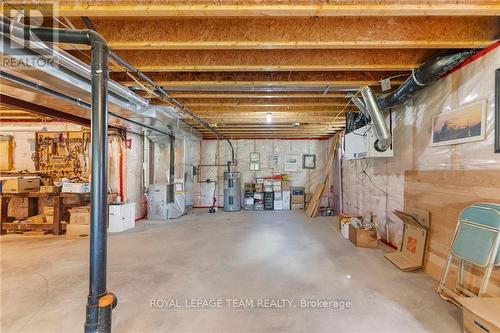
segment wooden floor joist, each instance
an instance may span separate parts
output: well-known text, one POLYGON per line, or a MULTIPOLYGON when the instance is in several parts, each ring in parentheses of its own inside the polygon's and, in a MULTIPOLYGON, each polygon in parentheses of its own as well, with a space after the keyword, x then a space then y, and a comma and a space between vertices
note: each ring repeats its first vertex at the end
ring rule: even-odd
MULTIPOLYGON (((379 49, 370 50, 360 49, 349 49, 343 50, 327 49, 311 50, 313 49, 277 50, 144 50, 125 51, 119 52, 121 56, 140 70, 147 72, 180 72, 215 71, 219 72, 272 71, 407 71, 416 67, 436 52, 428 49, 379 49)), ((69 51, 74 55, 78 57, 83 61, 89 62, 88 51, 69 51), (79 52, 88 52, 86 56, 79 52)))
MULTIPOLYGON (((127 25, 123 25, 123 19, 93 19, 94 26, 106 39, 113 50, 167 50, 216 49, 356 49, 387 48, 391 49, 416 48, 476 48, 488 46, 496 37, 497 22, 495 17, 448 17, 445 21, 440 17, 387 17, 310 17, 220 18, 171 18, 167 20, 160 18, 143 19, 139 18, 127 18, 127 25), (369 30, 370 38, 365 37, 369 30)), ((84 24, 78 21, 79 27, 84 28, 84 24)))
MULTIPOLYGON (((419 16, 500 16, 500 5, 496 1, 466 2, 467 3, 445 0, 433 0, 424 2, 416 0, 404 2, 391 0, 383 2, 370 0, 362 2, 356 1, 338 1, 334 3, 293 1, 286 3, 274 0, 264 2, 260 1, 245 1, 240 4, 225 0, 217 1, 199 1, 195 3, 177 2, 160 4, 135 2, 121 3, 110 3, 106 1, 99 1, 91 3, 82 3, 66 0, 60 2, 58 8, 59 15, 69 17, 89 16, 94 17, 197 17, 226 17, 289 16, 293 17, 304 16, 419 16)), ((47 6, 37 5, 37 9, 43 12, 52 12, 53 8, 50 4, 47 6)))

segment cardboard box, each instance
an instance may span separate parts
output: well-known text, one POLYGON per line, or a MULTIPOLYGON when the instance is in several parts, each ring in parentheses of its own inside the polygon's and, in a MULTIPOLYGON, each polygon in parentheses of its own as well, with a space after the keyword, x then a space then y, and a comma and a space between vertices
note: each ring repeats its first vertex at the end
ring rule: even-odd
POLYGON ((4 181, 2 185, 2 193, 21 193, 34 192, 38 192, 40 188, 40 178, 17 178, 15 179, 9 179, 4 181))
POLYGON ((302 203, 296 203, 292 202, 291 205, 291 209, 294 210, 303 210, 304 208, 304 204, 302 203))
POLYGON ((68 224, 66 227, 66 239, 72 239, 86 237, 89 235, 90 231, 89 225, 77 224, 68 224))
POLYGON ((282 180, 281 185, 282 191, 290 191, 291 189, 290 182, 286 180, 282 180))
POLYGON ((52 215, 45 215, 45 223, 48 224, 53 224, 54 222, 54 216, 52 215))
POLYGON ((59 193, 61 191, 61 187, 57 186, 40 186, 40 190, 38 190, 42 193, 59 193))
POLYGON ((429 224, 429 212, 427 211, 411 208, 404 210, 404 212, 395 210, 394 214, 399 217, 404 224, 402 242, 399 246, 397 251, 388 253, 387 252, 384 256, 399 268, 404 271, 410 271, 419 269, 423 267, 424 259, 427 248, 427 243, 429 224))
POLYGON ((86 225, 90 224, 90 206, 81 206, 79 207, 75 207, 68 210, 70 214, 70 224, 73 224, 86 225))
POLYGON ((456 300, 462 304, 463 316, 463 333, 500 333, 500 298, 486 298, 480 297, 476 298, 468 297, 460 297, 456 300))
POLYGON ((90 193, 90 183, 78 183, 64 182, 62 186, 62 192, 67 193, 90 193))
POLYGON ((254 198, 244 198, 244 205, 253 205, 254 203, 254 198))
POLYGON ((352 224, 349 224, 349 239, 356 247, 369 248, 374 248, 378 247, 378 242, 377 235, 375 230, 368 230, 359 228, 355 228, 352 224))
POLYGON ((43 209, 43 213, 46 215, 54 215, 54 207, 52 206, 45 206, 43 209))
POLYGON ((281 200, 274 200, 273 206, 274 210, 283 210, 283 201, 281 200))

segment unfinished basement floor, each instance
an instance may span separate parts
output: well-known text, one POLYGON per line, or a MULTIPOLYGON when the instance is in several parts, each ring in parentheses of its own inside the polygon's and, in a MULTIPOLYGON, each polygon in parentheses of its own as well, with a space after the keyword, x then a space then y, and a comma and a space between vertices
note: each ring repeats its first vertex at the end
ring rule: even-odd
MULTIPOLYGON (((246 212, 209 214, 204 210, 195 210, 194 214, 170 222, 142 221, 132 231, 110 235, 108 243, 108 289, 118 296, 118 306, 113 313, 114 332, 426 332, 461 332, 461 313, 459 309, 441 299, 435 291, 435 282, 423 273, 403 273, 383 257, 383 249, 358 249, 342 238, 337 229, 337 222, 333 217, 306 218, 302 211, 278 212, 246 212), (301 299, 351 300, 351 309, 336 309, 333 302, 330 309, 301 308, 301 299), (220 299, 223 307, 213 309, 184 307, 186 300, 220 299), (178 300, 177 308, 160 303, 160 308, 151 307, 152 300, 178 300), (247 300, 247 307, 228 307, 227 300, 247 300), (280 304, 273 304, 274 299, 283 300, 280 304)), ((67 240, 63 237, 48 236, 37 238, 15 235, 1 236, 1 332, 82 332, 88 283, 88 239, 67 240)))

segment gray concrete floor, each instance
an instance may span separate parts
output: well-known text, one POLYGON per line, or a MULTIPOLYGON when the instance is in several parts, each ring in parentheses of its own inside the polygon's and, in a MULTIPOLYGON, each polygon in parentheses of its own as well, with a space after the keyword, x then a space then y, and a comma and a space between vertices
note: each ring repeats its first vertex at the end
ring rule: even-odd
MULTIPOLYGON (((461 311, 443 300, 435 292, 435 281, 422 273, 403 273, 383 257, 383 249, 359 249, 342 238, 332 217, 305 218, 302 211, 281 212, 248 212, 207 214, 203 209, 191 215, 171 222, 145 221, 132 230, 109 236, 108 288, 117 295, 119 303, 113 314, 114 332, 426 332, 459 332, 461 328, 461 311), (301 308, 302 299, 350 300, 352 308, 341 310, 333 302, 329 308, 301 308), (185 301, 207 299, 223 302, 220 308, 187 308, 185 301), (151 300, 178 300, 177 308, 157 302, 160 308, 151 306, 151 300), (247 300, 247 307, 229 307, 226 302, 232 300, 247 300), (283 304, 264 303, 275 299, 283 300, 283 304)), ((50 236, 37 238, 14 235, 1 236, 1 332, 82 332, 88 280, 88 239, 69 240, 50 236)))

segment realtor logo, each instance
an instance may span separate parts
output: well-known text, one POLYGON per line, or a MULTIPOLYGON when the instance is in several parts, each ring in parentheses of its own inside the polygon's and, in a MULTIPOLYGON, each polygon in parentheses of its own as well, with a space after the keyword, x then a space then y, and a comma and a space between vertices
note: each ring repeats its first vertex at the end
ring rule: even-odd
POLYGON ((49 42, 41 42, 32 32, 30 35, 22 29, 23 25, 28 25, 32 27, 38 27, 61 28, 62 21, 57 18, 56 5, 53 3, 35 4, 29 3, 23 4, 17 3, 13 4, 6 2, 2 2, 1 7, 2 13, 10 19, 11 23, 5 36, 0 42, 0 51, 3 55, 2 60, 2 66, 13 68, 17 70, 27 70, 55 65, 52 45, 58 43, 59 39, 58 33, 53 33, 49 42), (28 52, 21 52, 18 50, 25 50, 28 52))

